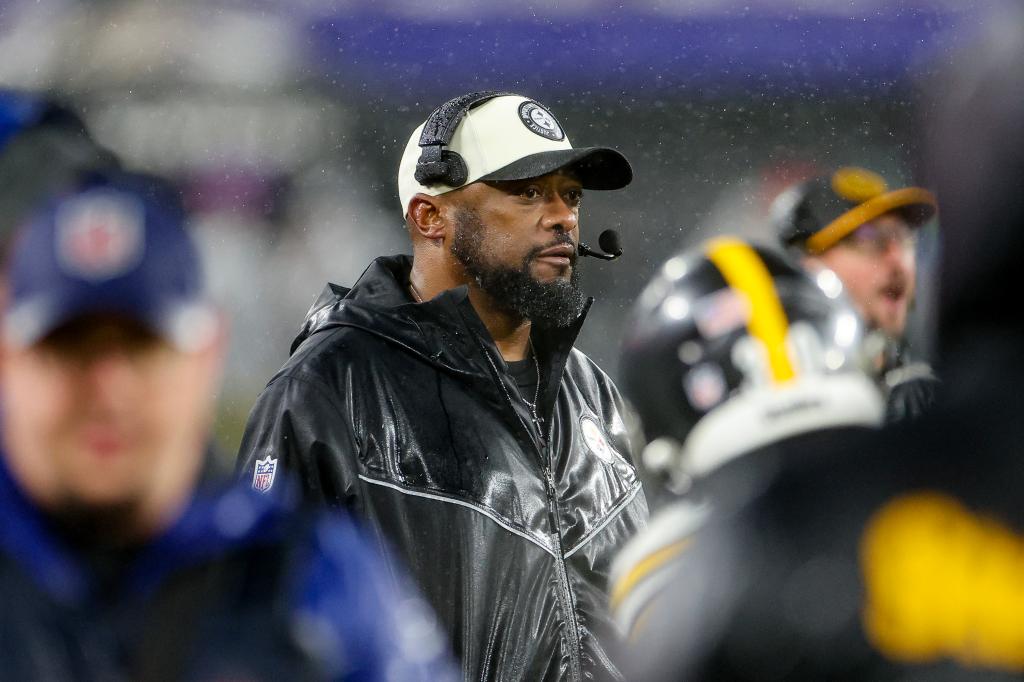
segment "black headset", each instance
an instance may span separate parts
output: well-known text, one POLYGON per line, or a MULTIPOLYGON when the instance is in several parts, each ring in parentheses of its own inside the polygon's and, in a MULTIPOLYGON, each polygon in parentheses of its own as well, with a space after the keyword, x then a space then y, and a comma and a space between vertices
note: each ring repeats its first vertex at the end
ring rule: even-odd
POLYGON ((422 185, 442 184, 453 187, 458 187, 464 184, 468 177, 468 169, 464 159, 456 152, 445 148, 451 141, 458 126, 471 108, 496 97, 514 95, 514 93, 495 91, 480 91, 462 95, 446 102, 432 112, 425 122, 418 144, 422 151, 417 163, 414 178, 422 185))

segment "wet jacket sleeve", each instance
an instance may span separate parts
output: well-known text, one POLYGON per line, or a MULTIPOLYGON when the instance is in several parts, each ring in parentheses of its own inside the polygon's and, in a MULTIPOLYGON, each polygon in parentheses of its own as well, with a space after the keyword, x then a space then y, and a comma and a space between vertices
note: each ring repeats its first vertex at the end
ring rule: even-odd
POLYGON ((250 415, 240 446, 237 467, 240 479, 261 492, 277 491, 298 492, 303 501, 353 507, 357 478, 357 460, 358 446, 339 398, 313 377, 283 376, 275 379, 260 395, 250 415))

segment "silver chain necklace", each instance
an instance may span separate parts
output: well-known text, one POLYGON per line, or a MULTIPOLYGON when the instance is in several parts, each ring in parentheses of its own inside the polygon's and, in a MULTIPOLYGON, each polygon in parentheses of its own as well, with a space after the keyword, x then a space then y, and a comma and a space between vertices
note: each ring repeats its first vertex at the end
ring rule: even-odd
POLYGON ((415 286, 410 279, 409 286, 409 292, 413 295, 414 299, 417 303, 422 303, 424 302, 418 291, 415 286))
POLYGON ((522 399, 530 409, 532 420, 537 428, 542 431, 542 421, 537 412, 537 404, 539 400, 539 394, 541 386, 541 376, 538 358, 533 346, 532 339, 528 339, 529 350, 534 363, 536 374, 537 383, 536 383, 534 399, 532 402, 521 396, 522 399))

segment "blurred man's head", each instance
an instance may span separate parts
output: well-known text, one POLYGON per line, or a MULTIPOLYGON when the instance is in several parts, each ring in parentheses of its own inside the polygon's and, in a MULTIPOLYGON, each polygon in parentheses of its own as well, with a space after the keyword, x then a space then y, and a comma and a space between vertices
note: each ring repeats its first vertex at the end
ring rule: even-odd
POLYGON ((60 519, 93 526, 111 542, 134 538, 162 528, 188 498, 203 460, 219 374, 223 338, 222 319, 203 295, 199 257, 184 227, 184 216, 172 193, 151 178, 124 175, 93 180, 54 201, 36 215, 16 237, 4 275, 5 301, 0 358, 3 450, 8 467, 28 496, 60 519))
POLYGON ((772 208, 772 216, 782 244, 794 251, 806 264, 828 267, 840 277, 848 294, 869 327, 880 330, 891 338, 900 339, 905 332, 908 314, 916 289, 916 230, 934 215, 934 199, 928 191, 914 187, 890 190, 883 178, 867 169, 845 166, 829 176, 807 181, 787 190, 777 198, 772 208))

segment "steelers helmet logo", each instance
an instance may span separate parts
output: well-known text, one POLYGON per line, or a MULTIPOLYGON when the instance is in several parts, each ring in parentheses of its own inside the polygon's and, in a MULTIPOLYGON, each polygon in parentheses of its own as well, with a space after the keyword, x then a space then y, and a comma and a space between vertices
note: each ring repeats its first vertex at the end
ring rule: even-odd
POLYGON ((521 104, 518 111, 521 120, 525 126, 535 134, 554 141, 562 141, 565 136, 560 126, 551 113, 536 102, 526 101, 521 104))
POLYGON ((881 194, 887 191, 887 184, 881 176, 869 170, 857 167, 844 167, 835 172, 831 180, 832 189, 837 195, 846 200, 855 203, 861 203, 881 194))

